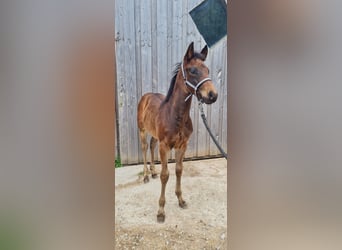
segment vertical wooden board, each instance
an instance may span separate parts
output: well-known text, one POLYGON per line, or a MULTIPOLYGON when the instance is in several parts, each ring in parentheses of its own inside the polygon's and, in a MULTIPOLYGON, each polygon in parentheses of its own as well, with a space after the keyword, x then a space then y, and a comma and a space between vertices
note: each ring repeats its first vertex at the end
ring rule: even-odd
POLYGON ((125 26, 126 30, 125 51, 125 64, 127 75, 126 73, 127 94, 126 92, 127 121, 128 133, 126 138, 123 138, 128 141, 127 143, 128 149, 127 162, 128 164, 135 163, 138 159, 138 149, 137 124, 136 120, 137 112, 137 99, 136 92, 137 94, 136 83, 136 76, 135 43, 135 33, 134 10, 134 1, 132 0, 130 1, 125 1, 126 9, 126 18, 125 26))
MULTIPOLYGON (((150 24, 151 16, 150 18, 151 5, 151 1, 144 1, 136 0, 135 9, 136 13, 135 22, 135 26, 136 34, 140 34, 136 38, 136 49, 138 52, 139 57, 139 61, 137 61, 137 67, 139 70, 137 73, 137 86, 139 86, 140 92, 138 96, 138 100, 143 95, 152 90, 151 59, 151 50, 149 45, 151 42, 151 28, 150 24)), ((140 145, 138 147, 138 155, 141 163, 143 160, 142 153, 140 145)), ((139 145, 140 143, 140 137, 139 139, 139 145)))
POLYGON ((125 37, 126 33, 124 28, 125 14, 125 7, 122 0, 118 0, 116 3, 116 7, 115 9, 116 13, 115 17, 116 17, 115 23, 116 27, 116 49, 117 71, 117 75, 118 107, 119 114, 120 145, 120 149, 121 160, 123 164, 127 164, 127 140, 122 140, 128 133, 127 126, 123 126, 123 124, 127 123, 126 100, 126 86, 125 82, 126 80, 125 59, 124 52, 125 50, 124 45, 125 37))
POLYGON ((227 40, 225 37, 224 50, 224 56, 222 60, 223 61, 225 73, 223 79, 223 87, 222 94, 224 95, 222 107, 222 139, 221 144, 226 153, 228 152, 227 138, 227 119, 228 115, 227 110, 228 97, 227 92, 229 85, 228 79, 227 64, 227 40))
POLYGON ((141 1, 137 0, 135 0, 134 7, 134 18, 131 19, 133 20, 134 19, 135 33, 135 52, 136 66, 135 64, 136 70, 136 78, 137 92, 138 98, 139 100, 142 95, 142 83, 141 85, 142 79, 142 74, 141 61, 142 63, 141 54, 141 29, 140 25, 141 13, 140 8, 141 10, 141 1))
POLYGON ((221 146, 222 147, 223 147, 222 144, 226 138, 223 137, 223 119, 224 105, 226 89, 226 72, 227 74, 226 65, 226 57, 227 47, 226 49, 227 44, 225 41, 224 44, 222 52, 222 56, 221 61, 223 66, 222 73, 222 81, 220 85, 218 87, 217 85, 217 90, 220 96, 219 97, 219 140, 218 140, 221 146))
POLYGON ((152 65, 151 54, 152 56, 151 49, 152 44, 151 33, 151 1, 141 1, 140 23, 141 35, 140 47, 141 51, 141 61, 142 87, 143 93, 152 92, 152 65))
MULTIPOLYGON (((141 70, 142 72, 141 65, 141 58, 140 39, 141 35, 140 22, 140 7, 141 1, 139 0, 135 0, 134 14, 135 34, 135 51, 136 65, 135 63, 136 71, 136 86, 137 90, 136 94, 137 98, 137 105, 143 94, 142 91, 142 77, 141 70)), ((138 140, 136 141, 137 145, 138 153, 137 151, 138 157, 138 162, 142 162, 143 161, 140 138, 139 135, 139 131, 137 128, 137 132, 136 130, 138 140)))
POLYGON ((157 16, 156 20, 158 29, 157 30, 157 68, 158 92, 166 95, 169 85, 170 80, 168 71, 169 71, 167 63, 167 37, 168 33, 167 28, 167 16, 168 10, 167 6, 168 0, 157 0, 157 16))
POLYGON ((152 55, 151 53, 152 59, 152 92, 158 92, 158 76, 157 72, 158 68, 157 62, 158 64, 157 57, 158 59, 157 42, 157 32, 158 28, 157 17, 157 0, 152 0, 152 4, 150 6, 151 10, 151 49, 152 55))
MULTIPOLYGON (((158 8, 157 6, 159 1, 157 0, 152 0, 151 9, 151 33, 152 45, 151 49, 152 53, 152 92, 159 92, 159 83, 158 72, 159 68, 158 61, 158 30, 159 26, 158 19, 158 8)), ((155 150, 155 160, 159 160, 159 157, 158 144, 155 150)))
MULTIPOLYGON (((157 41, 156 48, 154 48, 158 54, 156 59, 157 63, 156 68, 157 66, 157 80, 158 92, 166 95, 169 87, 170 80, 171 80, 168 76, 170 69, 167 68, 167 62, 166 58, 167 54, 167 16, 168 10, 167 6, 168 0, 158 0, 156 3, 156 18, 153 20, 156 22, 157 30, 156 29, 157 37, 156 36, 157 41)), ((159 152, 157 147, 155 156, 156 160, 159 160, 159 152)))
POLYGON ((172 14, 173 10, 173 6, 172 1, 167 1, 167 45, 166 50, 167 56, 165 59, 167 63, 167 71, 168 75, 167 79, 171 79, 172 75, 173 64, 172 61, 172 36, 173 38, 172 27, 173 16, 172 14))
MULTIPOLYGON (((151 51, 152 55, 151 54, 152 60, 152 92, 156 93, 157 92, 161 92, 159 87, 160 83, 159 75, 158 54, 158 31, 160 27, 159 26, 159 16, 158 14, 160 6, 159 7, 160 3, 158 0, 152 0, 151 11, 151 29, 152 47, 151 51)), ((156 148, 155 154, 155 158, 158 162, 159 160, 159 143, 156 148)))
MULTIPOLYGON (((216 52, 212 59, 212 79, 217 91, 219 95, 218 99, 215 103, 211 105, 210 124, 211 131, 212 131, 217 141, 221 141, 222 134, 220 130, 220 121, 223 122, 220 118, 220 109, 224 96, 221 96, 222 92, 220 92, 223 81, 224 68, 224 64, 222 63, 223 45, 222 41, 215 46, 216 52)), ((210 155, 216 155, 220 153, 212 139, 210 141, 210 155)))
POLYGON ((225 37, 222 41, 222 55, 221 62, 223 66, 222 73, 222 82, 221 86, 222 86, 221 94, 223 97, 223 101, 221 105, 222 120, 220 124, 221 135, 221 139, 220 142, 222 147, 225 152, 227 152, 227 40, 225 37))
POLYGON ((182 56, 183 56, 188 45, 191 41, 190 42, 190 38, 187 33, 188 33, 188 26, 189 16, 188 12, 189 12, 188 4, 188 0, 184 0, 183 2, 182 0, 182 49, 181 47, 182 52, 182 56))
POLYGON ((127 94, 126 96, 127 91, 126 86, 127 88, 126 81, 126 71, 125 64, 126 66, 125 53, 125 46, 126 34, 127 34, 125 29, 126 11, 123 1, 118 1, 117 6, 119 7, 120 13, 118 20, 120 20, 120 28, 119 33, 121 33, 121 40, 119 40, 117 48, 119 53, 117 53, 118 56, 117 61, 118 69, 120 69, 120 73, 118 81, 120 85, 119 96, 119 103, 120 132, 121 160, 122 164, 127 164, 127 154, 128 156, 127 148, 128 148, 127 144, 127 140, 124 140, 128 133, 128 127, 123 125, 128 122, 127 119, 126 100, 127 94))
POLYGON ((222 146, 226 153, 227 151, 227 101, 228 95, 227 97, 228 81, 227 83, 228 79, 227 74, 228 74, 227 67, 227 40, 228 39, 224 38, 224 45, 222 62, 224 66, 224 71, 222 85, 223 85, 223 89, 221 93, 224 95, 222 106, 222 126, 221 131, 222 129, 221 144, 222 146))
POLYGON ((223 46, 223 52, 225 56, 222 59, 222 60, 224 67, 224 72, 222 80, 222 88, 221 92, 224 98, 223 99, 221 111, 222 115, 221 129, 222 133, 221 138, 221 144, 226 153, 227 151, 227 125, 227 42, 225 38, 223 46))
POLYGON ((176 63, 179 63, 181 60, 183 52, 182 51, 182 24, 181 20, 182 6, 182 2, 179 0, 173 1, 168 1, 168 5, 167 10, 168 10, 167 21, 167 52, 168 56, 167 59, 168 83, 171 79, 172 78, 176 63))
POLYGON ((175 1, 170 1, 173 3, 172 22, 172 66, 174 67, 175 64, 180 62, 181 61, 182 53, 182 18, 181 20, 182 14, 182 1, 178 0, 173 0, 175 1))

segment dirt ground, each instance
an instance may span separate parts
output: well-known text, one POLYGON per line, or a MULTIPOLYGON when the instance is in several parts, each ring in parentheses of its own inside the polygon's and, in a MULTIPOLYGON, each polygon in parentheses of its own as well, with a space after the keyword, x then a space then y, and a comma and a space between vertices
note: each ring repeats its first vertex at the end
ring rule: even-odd
MULTIPOLYGON (((189 206, 185 209, 180 208, 174 191, 176 179, 174 162, 168 164, 170 175, 166 190, 165 223, 158 223, 156 218, 161 185, 159 175, 157 179, 150 178, 149 182, 144 185, 141 173, 143 169, 143 165, 123 167, 115 170, 115 249, 197 249, 227 249, 227 163, 224 158, 184 162, 184 167, 182 179, 182 187, 183 197, 189 206)), ((156 169, 160 172, 160 165, 156 165, 156 169)))

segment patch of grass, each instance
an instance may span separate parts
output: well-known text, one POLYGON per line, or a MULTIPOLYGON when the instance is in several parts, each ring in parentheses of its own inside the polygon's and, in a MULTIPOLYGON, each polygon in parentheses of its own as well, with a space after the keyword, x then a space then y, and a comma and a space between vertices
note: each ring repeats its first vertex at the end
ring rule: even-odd
POLYGON ((115 168, 119 168, 122 167, 121 161, 120 157, 117 157, 115 160, 115 168))
POLYGON ((16 217, 14 218, 10 215, 4 219, 2 214, 0 216, 0 249, 8 250, 33 249, 33 240, 30 229, 26 224, 16 217))

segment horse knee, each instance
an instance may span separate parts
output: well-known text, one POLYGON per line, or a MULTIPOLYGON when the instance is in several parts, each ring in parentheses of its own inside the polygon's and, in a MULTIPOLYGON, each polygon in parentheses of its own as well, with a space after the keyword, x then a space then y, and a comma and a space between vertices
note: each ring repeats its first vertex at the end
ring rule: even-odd
POLYGON ((176 166, 175 172, 177 177, 180 177, 182 174, 183 168, 179 166, 176 166))
POLYGON ((163 183, 167 183, 167 182, 169 178, 169 173, 167 172, 162 172, 160 175, 161 182, 163 183))
POLYGON ((149 145, 145 142, 144 144, 144 142, 140 145, 142 146, 142 150, 145 151, 147 150, 148 146, 149 145))

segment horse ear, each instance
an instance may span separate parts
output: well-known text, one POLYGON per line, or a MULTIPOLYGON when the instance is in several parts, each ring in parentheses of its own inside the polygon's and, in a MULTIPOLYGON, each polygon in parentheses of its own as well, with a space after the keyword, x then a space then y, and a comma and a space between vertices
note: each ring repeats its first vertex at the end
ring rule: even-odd
POLYGON ((204 61, 206 59, 208 52, 208 47, 206 44, 205 46, 202 50, 201 53, 204 57, 204 61))
POLYGON ((185 55, 185 59, 189 60, 188 61, 192 59, 194 54, 194 42, 191 42, 189 46, 188 47, 187 51, 185 55))

